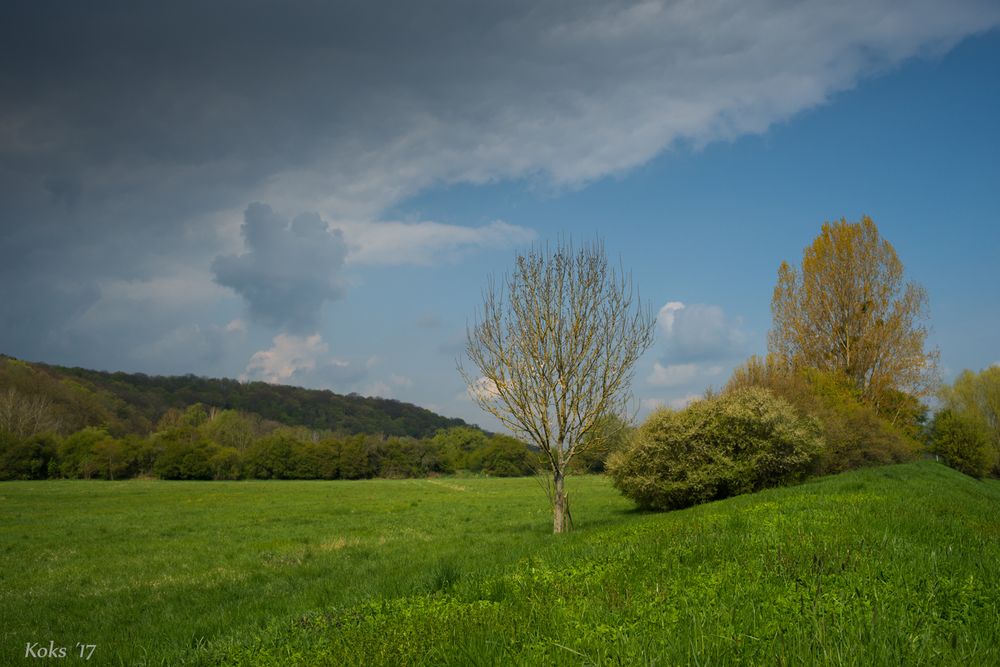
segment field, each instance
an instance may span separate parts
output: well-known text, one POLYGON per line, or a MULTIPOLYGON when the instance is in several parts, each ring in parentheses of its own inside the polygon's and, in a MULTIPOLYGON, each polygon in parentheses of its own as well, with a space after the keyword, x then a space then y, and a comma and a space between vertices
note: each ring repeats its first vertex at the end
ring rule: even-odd
POLYGON ((576 532, 553 538, 543 492, 534 479, 441 478, 428 480, 340 482, 27 482, 0 484, 0 663, 23 664, 27 645, 68 647, 67 662, 81 662, 76 644, 97 645, 89 664, 806 664, 1000 664, 1000 481, 975 481, 937 464, 928 462, 861 471, 665 514, 638 513, 599 476, 570 479, 576 532))

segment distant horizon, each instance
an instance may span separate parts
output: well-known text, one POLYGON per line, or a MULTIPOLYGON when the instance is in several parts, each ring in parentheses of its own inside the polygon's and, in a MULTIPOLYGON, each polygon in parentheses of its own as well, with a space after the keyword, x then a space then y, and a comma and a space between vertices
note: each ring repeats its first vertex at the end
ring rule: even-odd
MULTIPOLYGON (((81 370, 110 375, 121 374, 129 376, 142 376, 150 378, 176 378, 193 377, 201 380, 222 381, 230 381, 245 385, 257 383, 292 389, 297 389, 320 392, 327 392, 343 397, 353 397, 367 399, 391 401, 434 412, 414 403, 396 398, 371 395, 363 395, 356 392, 343 393, 327 388, 314 388, 291 384, 254 379, 242 379, 235 377, 201 375, 194 373, 164 374, 154 373, 145 373, 141 371, 130 372, 110 369, 101 369, 78 366, 67 366, 34 359, 28 359, 15 357, 0 351, 0 358, 6 358, 31 364, 70 370, 81 370)), ((479 425, 460 418, 438 413, 434 414, 447 419, 457 419, 463 421, 468 425, 489 432, 479 425)))

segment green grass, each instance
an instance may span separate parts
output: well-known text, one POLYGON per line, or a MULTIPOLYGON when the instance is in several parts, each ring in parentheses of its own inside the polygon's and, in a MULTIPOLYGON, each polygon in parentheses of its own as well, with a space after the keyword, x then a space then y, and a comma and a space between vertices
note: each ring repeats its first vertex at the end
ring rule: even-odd
MULTIPOLYGON (((102 482, 68 481, 0 483, 0 665, 24 656, 26 642, 55 640, 57 646, 98 644, 92 663, 178 665, 194 648, 230 635, 251 642, 265 624, 288 621, 313 608, 424 594, 446 587, 461 577, 493 575, 551 543, 551 521, 543 491, 534 479, 443 478, 436 480, 333 482, 174 482, 152 481, 102 482)), ((571 480, 580 532, 630 519, 630 503, 619 497, 602 477, 571 480)))
POLYGON ((353 482, 125 483, 50 482, 0 484, 0 661, 17 665, 27 642, 99 645, 90 664, 767 664, 1000 665, 1000 481, 978 482, 931 462, 862 471, 665 514, 633 512, 602 477, 571 479, 576 533, 551 537, 544 497, 534 480, 458 479, 353 482))

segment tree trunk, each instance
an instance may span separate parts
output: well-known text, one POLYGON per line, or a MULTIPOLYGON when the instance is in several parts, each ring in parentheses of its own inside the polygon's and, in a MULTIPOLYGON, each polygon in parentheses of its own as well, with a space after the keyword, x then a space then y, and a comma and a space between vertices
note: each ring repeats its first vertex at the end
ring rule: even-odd
POLYGON ((568 532, 571 526, 569 519, 568 500, 564 487, 564 473, 560 470, 555 470, 554 476, 553 532, 556 534, 568 532))

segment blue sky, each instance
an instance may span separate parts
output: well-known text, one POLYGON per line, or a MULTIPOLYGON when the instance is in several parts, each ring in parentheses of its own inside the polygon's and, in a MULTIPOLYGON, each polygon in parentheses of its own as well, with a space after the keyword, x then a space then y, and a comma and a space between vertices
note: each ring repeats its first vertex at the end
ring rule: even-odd
POLYGON ((931 345, 940 347, 944 378, 1000 362, 1000 127, 1000 10, 992 3, 846 4, 842 11, 823 4, 719 3, 708 9, 650 2, 609 9, 601 3, 470 9, 462 4, 436 18, 397 6, 389 21, 349 13, 275 17, 263 4, 230 33, 224 10, 192 27, 135 9, 115 22, 84 21, 74 44, 60 39, 59 18, 34 14, 30 4, 9 9, 1 82, 11 103, 0 112, 0 352, 34 360, 115 370, 241 377, 398 398, 496 428, 470 401, 454 365, 488 276, 506 271, 520 248, 567 234, 580 241, 599 237, 632 274, 643 299, 662 315, 655 344, 637 365, 632 391, 642 406, 677 405, 725 381, 734 364, 765 350, 771 292, 781 260, 797 261, 824 221, 870 215, 930 298, 931 345), (310 26, 341 26, 334 35, 310 26))

